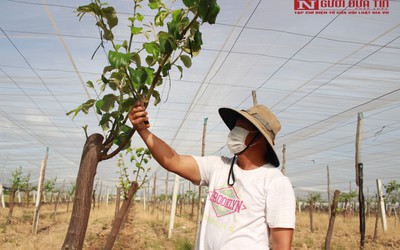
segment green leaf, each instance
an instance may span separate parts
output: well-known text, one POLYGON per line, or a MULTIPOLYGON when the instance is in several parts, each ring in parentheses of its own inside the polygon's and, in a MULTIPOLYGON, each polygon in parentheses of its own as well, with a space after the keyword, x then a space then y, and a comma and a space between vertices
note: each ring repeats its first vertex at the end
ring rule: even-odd
POLYGON ((94 89, 94 85, 93 85, 92 81, 87 81, 86 84, 88 87, 94 89))
POLYGON ((137 101, 133 98, 131 97, 123 101, 122 106, 122 111, 128 111, 126 112, 130 111, 131 108, 136 102, 137 101))
POLYGON ((198 0, 183 0, 183 4, 184 3, 186 7, 191 8, 195 6, 198 2, 198 0))
POLYGON ((82 105, 81 105, 75 109, 72 110, 66 113, 66 115, 70 115, 70 114, 74 113, 72 117, 73 118, 81 111, 82 107, 82 105))
POLYGON ((163 1, 157 0, 149 0, 149 4, 148 6, 152 9, 156 9, 165 8, 165 5, 161 2, 163 1))
POLYGON ((132 26, 131 29, 131 34, 136 35, 141 33, 139 32, 141 32, 143 28, 141 27, 136 27, 132 26))
POLYGON ((115 10, 111 5, 110 7, 104 8, 102 9, 102 13, 103 17, 107 20, 107 23, 110 29, 111 29, 117 25, 118 24, 118 20, 117 15, 115 10))
POLYGON ((136 15, 137 20, 141 22, 143 21, 144 17, 142 14, 138 13, 136 15))
POLYGON ((101 76, 101 79, 104 84, 108 84, 109 82, 109 81, 104 75, 103 73, 101 76))
POLYGON ((88 13, 92 13, 96 15, 100 15, 100 9, 101 7, 95 3, 91 3, 88 5, 80 6, 75 10, 78 12, 79 20, 81 20, 84 14, 88 13))
POLYGON ((104 105, 104 100, 101 99, 97 101, 95 106, 96 108, 96 110, 97 114, 102 115, 102 114, 101 110, 103 105, 104 105))
POLYGON ((88 114, 90 108, 93 107, 94 103, 95 105, 95 100, 93 99, 89 99, 89 100, 82 104, 82 111, 86 114, 88 114))
POLYGON ((109 51, 108 55, 108 59, 110 63, 110 65, 116 68, 124 67, 130 64, 130 60, 132 55, 129 53, 127 53, 127 54, 114 51, 109 51))
POLYGON ((190 68, 192 65, 192 61, 190 57, 186 55, 182 55, 181 54, 180 59, 183 63, 186 68, 190 68))
POLYGON ((118 99, 118 97, 113 94, 108 94, 103 97, 103 101, 104 101, 103 105, 101 106, 101 110, 108 112, 114 108, 115 104, 115 103, 118 99))
POLYGON ((181 66, 177 65, 176 66, 180 72, 181 73, 180 76, 180 80, 183 76, 183 68, 181 66))
POLYGON ((100 86, 100 91, 103 92, 104 92, 105 88, 106 88, 106 84, 104 84, 100 86))
POLYGON ((114 39, 114 35, 113 35, 112 31, 104 27, 99 23, 97 23, 100 28, 102 28, 104 33, 103 36, 104 39, 110 41, 114 39))
POLYGON ((155 42, 151 42, 149 43, 144 43, 143 46, 147 53, 153 55, 154 57, 158 57, 158 56, 160 52, 160 46, 155 42))
POLYGON ((107 113, 103 114, 103 115, 100 121, 99 120, 99 125, 101 126, 104 131, 110 130, 109 129, 109 124, 111 115, 108 113, 107 113))
POLYGON ((147 68, 144 68, 147 74, 147 79, 146 84, 151 85, 152 82, 154 77, 154 71, 156 71, 152 68, 151 68, 145 67, 147 68))
POLYGON ((209 10, 207 22, 210 24, 215 24, 217 16, 218 15, 220 11, 220 7, 217 3, 216 0, 211 0, 210 7, 209 5, 209 10))
POLYGON ((147 56, 146 59, 145 59, 148 66, 152 66, 158 61, 152 56, 147 56))
POLYGON ((175 39, 171 34, 161 31, 158 34, 158 38, 160 46, 160 52, 164 54, 168 54, 170 53, 177 48, 177 43, 175 39))
POLYGON ((128 50, 128 43, 125 39, 121 45, 125 50, 128 50))
POLYGON ((171 65, 170 63, 166 63, 162 69, 162 73, 163 77, 167 76, 169 73, 170 68, 171 70, 171 65))
POLYGON ((131 60, 138 66, 136 67, 141 67, 141 58, 139 54, 138 53, 134 53, 133 55, 132 53, 132 57, 131 60))
POLYGON ((167 22, 168 32, 169 33, 175 38, 179 40, 181 39, 181 35, 179 29, 179 23, 171 22, 169 22, 168 24, 167 22))
POLYGON ((160 27, 164 26, 164 21, 168 15, 170 13, 166 12, 168 11, 162 10, 158 12, 154 19, 154 22, 155 26, 160 26, 160 27))
POLYGON ((130 67, 129 66, 129 71, 131 78, 132 79, 134 83, 134 87, 135 87, 139 86, 139 87, 134 89, 139 90, 140 85, 141 85, 146 82, 147 78, 147 72, 142 68, 138 68, 134 69, 130 67))
POLYGON ((186 45, 185 43, 184 51, 192 56, 197 56, 199 53, 201 49, 201 45, 203 44, 202 39, 202 35, 200 31, 196 31, 194 35, 193 39, 188 39, 186 45))
POLYGON ((179 22, 182 17, 182 9, 176 9, 178 10, 174 10, 172 13, 172 20, 175 22, 179 22))
POLYGON ((154 104, 156 107, 160 102, 161 100, 159 92, 155 90, 153 90, 152 95, 155 99, 154 104))
POLYGON ((207 22, 211 24, 214 24, 216 20, 216 18, 220 10, 220 8, 216 1, 217 0, 200 0, 199 5, 199 15, 200 19, 204 22, 207 22))
POLYGON ((115 67, 111 66, 106 66, 105 68, 104 66, 103 73, 104 74, 111 71, 115 69, 115 67))

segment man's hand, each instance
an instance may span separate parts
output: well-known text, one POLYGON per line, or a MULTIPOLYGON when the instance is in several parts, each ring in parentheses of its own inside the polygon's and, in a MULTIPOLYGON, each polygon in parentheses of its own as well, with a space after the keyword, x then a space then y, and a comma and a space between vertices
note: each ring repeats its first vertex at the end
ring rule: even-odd
POLYGON ((143 101, 139 101, 135 103, 128 116, 132 124, 138 132, 142 130, 147 129, 150 127, 150 123, 148 122, 148 118, 147 116, 148 114, 146 110, 145 109, 143 101))

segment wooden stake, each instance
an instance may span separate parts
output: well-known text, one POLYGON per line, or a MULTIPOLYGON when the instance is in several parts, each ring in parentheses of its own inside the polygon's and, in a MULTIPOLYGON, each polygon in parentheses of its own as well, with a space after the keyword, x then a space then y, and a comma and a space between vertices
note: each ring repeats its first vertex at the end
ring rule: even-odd
POLYGON ((286 172, 285 168, 286 164, 286 144, 283 144, 282 154, 283 154, 282 164, 282 168, 281 171, 283 174, 284 176, 285 174, 285 170, 286 172))
POLYGON ((41 199, 43 191, 44 182, 45 178, 45 174, 48 157, 49 147, 48 148, 47 146, 45 156, 43 161, 42 159, 40 174, 38 184, 38 189, 36 198, 36 202, 35 206, 33 224, 32 231, 35 236, 37 233, 39 221, 39 216, 41 204, 41 199))
POLYGON ((329 169, 329 165, 327 165, 327 189, 328 203, 329 215, 330 217, 332 212, 331 209, 331 202, 330 187, 330 182, 329 169))
POLYGON ((142 195, 143 199, 143 208, 145 212, 146 210, 146 191, 147 187, 143 187, 143 191, 142 195))
MULTIPOLYGON (((202 186, 199 186, 198 203, 198 207, 196 223, 196 227, 195 242, 197 241, 197 238, 199 235, 201 225, 202 217, 201 210, 202 212, 202 195, 203 197, 202 190, 202 186)), ((205 149, 206 131, 208 118, 204 118, 203 128, 202 143, 201 156, 204 156, 205 154, 205 149)))
POLYGON ((0 184, 0 192, 1 200, 2 208, 5 208, 4 194, 3 190, 3 186, 4 185, 0 184))
POLYGON ((109 200, 109 188, 107 185, 106 190, 106 206, 108 206, 109 200))
POLYGON ((331 208, 330 209, 331 212, 330 217, 329 224, 325 241, 325 250, 329 250, 330 248, 330 244, 333 233, 334 226, 335 220, 337 213, 338 204, 338 200, 340 192, 339 190, 335 190, 334 195, 334 197, 331 208))
POLYGON ((387 222, 386 218, 385 207, 383 195, 382 188, 382 184, 380 179, 377 179, 376 181, 377 185, 378 197, 379 203, 382 222, 383 231, 386 232, 387 230, 387 222))
POLYGON ((54 211, 53 216, 53 218, 54 220, 57 213, 57 209, 61 199, 62 199, 62 195, 64 192, 65 182, 65 178, 62 185, 62 186, 60 190, 57 195, 57 199, 55 203, 54 211))
POLYGON ((363 190, 363 166, 361 154, 362 142, 363 117, 363 113, 359 112, 358 115, 357 129, 356 136, 356 157, 355 155, 356 161, 355 167, 356 169, 356 183, 359 187, 358 202, 359 200, 359 217, 360 227, 359 225, 361 239, 360 240, 360 249, 364 249, 365 239, 365 206, 363 190))
POLYGON ((156 183, 157 177, 156 173, 154 177, 153 190, 153 204, 151 213, 153 214, 155 210, 156 202, 156 183))
POLYGON ((378 237, 378 225, 380 209, 379 202, 378 200, 376 203, 375 215, 376 213, 375 220, 375 224, 374 231, 373 242, 376 242, 378 237))
POLYGON ((257 105, 258 101, 257 103, 256 91, 254 90, 252 91, 253 105, 257 105))
POLYGON ((171 211, 170 216, 170 221, 168 233, 168 238, 169 240, 172 236, 172 231, 174 226, 174 222, 176 211, 177 197, 179 185, 179 175, 176 174, 175 177, 174 187, 173 191, 173 195, 171 211))
POLYGON ((358 187, 359 185, 359 174, 360 176, 358 164, 362 163, 361 151, 362 147, 362 136, 363 120, 363 115, 360 111, 360 113, 358 113, 357 130, 356 135, 356 156, 355 154, 356 162, 355 168, 356 172, 356 183, 358 187))
POLYGON ((99 193, 97 199, 97 207, 99 210, 101 203, 100 205, 101 201, 102 189, 102 180, 100 183, 100 188, 99 193))
POLYGON ((165 215, 167 210, 168 200, 168 188, 169 176, 169 172, 168 170, 166 174, 165 187, 165 194, 164 205, 162 219, 162 224, 164 224, 165 215))

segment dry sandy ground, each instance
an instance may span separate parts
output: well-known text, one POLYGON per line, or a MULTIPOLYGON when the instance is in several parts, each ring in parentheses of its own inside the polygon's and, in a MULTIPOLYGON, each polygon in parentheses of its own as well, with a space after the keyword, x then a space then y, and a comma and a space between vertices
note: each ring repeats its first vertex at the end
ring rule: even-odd
MULTIPOLYGON (((131 212, 128 221, 120 233, 113 249, 192 249, 196 230, 195 218, 190 219, 191 208, 187 207, 181 216, 177 216, 172 239, 167 239, 167 232, 169 216, 169 212, 163 217, 162 209, 153 211, 144 211, 142 204, 137 204, 131 212)), ((0 209, 0 249, 14 250, 21 249, 60 249, 64 240, 68 226, 70 214, 67 209, 66 205, 60 205, 57 215, 53 218, 54 205, 42 206, 39 228, 39 232, 36 236, 32 234, 33 206, 29 208, 23 207, 16 207, 11 225, 5 225, 8 209, 0 209)), ((309 217, 308 212, 298 213, 292 249, 323 249, 329 217, 325 214, 315 214, 314 234, 310 232, 309 217)), ((84 249, 100 249, 104 246, 107 236, 111 229, 111 224, 114 213, 114 205, 103 205, 99 208, 96 208, 92 211, 86 236, 84 249)), ((377 242, 373 242, 375 217, 368 217, 366 228, 366 241, 364 249, 400 249, 400 221, 395 222, 395 217, 388 218, 388 231, 384 234, 380 223, 377 242)), ((359 249, 358 217, 346 218, 337 216, 331 246, 331 250, 352 249, 359 249)))

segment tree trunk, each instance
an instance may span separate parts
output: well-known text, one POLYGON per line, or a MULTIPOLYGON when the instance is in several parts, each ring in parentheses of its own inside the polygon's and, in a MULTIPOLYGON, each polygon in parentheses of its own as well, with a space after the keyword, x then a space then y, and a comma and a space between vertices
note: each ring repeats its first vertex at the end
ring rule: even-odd
POLYGON ((100 154, 103 147, 102 143, 103 139, 103 136, 99 134, 94 134, 88 137, 84 146, 79 170, 76 183, 76 188, 74 202, 70 222, 65 240, 61 249, 82 249, 84 241, 91 208, 91 197, 93 190, 93 185, 96 172, 100 157, 100 154))
POLYGON ((11 193, 10 202, 10 206, 9 211, 6 222, 7 225, 11 224, 11 220, 14 206, 15 202, 14 201, 16 192, 17 191, 13 189, 11 193))
POLYGON ((313 234, 314 231, 313 219, 314 207, 314 203, 312 199, 310 201, 310 212, 309 210, 310 214, 310 229, 313 234))
POLYGON ((132 199, 138 188, 138 183, 134 181, 131 184, 131 186, 127 195, 127 197, 123 202, 122 206, 119 210, 118 215, 113 224, 112 230, 111 231, 108 237, 106 245, 104 249, 107 250, 111 250, 113 246, 119 232, 122 224, 127 219, 126 215, 130 206, 132 199))
POLYGON ((119 187, 117 187, 116 203, 115 206, 115 219, 116 221, 120 208, 120 204, 121 188, 119 187))
POLYGON ((93 210, 95 209, 96 201, 95 195, 96 196, 95 194, 96 190, 93 190, 92 195, 93 204, 92 209, 93 210))
POLYGON ((30 193, 29 189, 27 189, 26 194, 27 203, 26 204, 27 208, 29 208, 30 197, 30 193))
POLYGON ((57 209, 60 202, 61 200, 62 202, 62 193, 64 192, 65 180, 65 178, 62 185, 62 187, 59 191, 57 195, 57 199, 55 203, 54 211, 53 216, 53 218, 54 220, 57 214, 57 209))
POLYGON ((67 202, 67 212, 66 210, 67 214, 69 212, 69 208, 70 202, 71 197, 69 195, 67 202))
POLYGON ((376 213, 375 225, 374 230, 373 242, 376 242, 378 237, 378 225, 380 210, 379 202, 377 202, 376 205, 375 213, 376 213))
POLYGON ((339 190, 335 190, 334 195, 333 202, 330 211, 331 211, 328 229, 325 241, 325 250, 329 250, 330 248, 330 243, 332 238, 335 220, 337 213, 338 204, 338 200, 340 192, 339 190))

